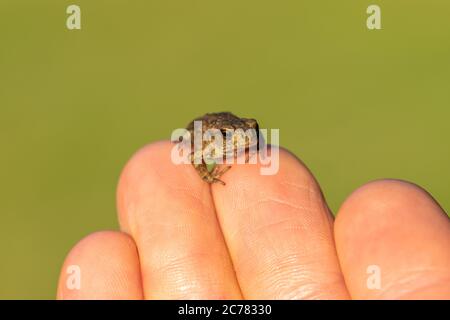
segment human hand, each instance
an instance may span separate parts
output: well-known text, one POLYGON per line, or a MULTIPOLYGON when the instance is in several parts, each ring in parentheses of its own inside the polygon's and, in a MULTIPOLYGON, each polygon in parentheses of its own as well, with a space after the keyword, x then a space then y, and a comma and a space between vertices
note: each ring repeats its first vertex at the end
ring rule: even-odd
POLYGON ((158 142, 145 147, 133 156, 122 172, 117 193, 117 201, 120 232, 107 231, 94 233, 83 239, 73 248, 67 257, 61 272, 57 297, 61 299, 346 299, 420 299, 425 298, 450 299, 450 221, 446 214, 427 192, 415 185, 397 180, 382 180, 369 183, 353 192, 342 205, 335 221, 312 174, 296 157, 284 150, 280 150, 280 171, 274 176, 261 176, 256 164, 235 165, 222 177, 227 186, 202 182, 191 165, 174 165, 170 160, 171 142, 158 142), (68 267, 79 266, 80 289, 68 287, 68 267), (380 273, 380 288, 369 288, 368 283, 370 266, 376 266, 380 273))

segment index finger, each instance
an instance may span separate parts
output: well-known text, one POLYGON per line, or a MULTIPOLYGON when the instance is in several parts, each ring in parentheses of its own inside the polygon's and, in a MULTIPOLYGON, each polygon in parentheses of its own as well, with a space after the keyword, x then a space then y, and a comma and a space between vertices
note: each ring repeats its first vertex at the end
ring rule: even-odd
POLYGON ((215 213, 209 186, 200 179, 191 165, 175 165, 171 160, 172 143, 166 141, 151 144, 143 148, 132 157, 122 172, 117 193, 119 220, 122 231, 129 233, 135 240, 139 254, 145 298, 160 299, 239 299, 241 296, 231 263, 215 213))

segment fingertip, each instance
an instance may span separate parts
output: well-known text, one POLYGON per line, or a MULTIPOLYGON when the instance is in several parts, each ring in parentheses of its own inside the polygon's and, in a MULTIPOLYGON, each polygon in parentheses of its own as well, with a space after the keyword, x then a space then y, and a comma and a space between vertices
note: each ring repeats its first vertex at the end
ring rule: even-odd
POLYGON ((133 240, 127 235, 121 232, 109 231, 101 231, 89 235, 78 242, 72 249, 67 256, 60 273, 57 294, 57 299, 71 300, 74 299, 142 299, 143 295, 142 289, 138 254, 133 240))
POLYGON ((450 264, 450 224, 447 216, 431 195, 419 186, 405 181, 384 179, 371 182, 355 190, 344 202, 337 215, 334 228, 337 251, 346 282, 353 298, 381 298, 442 297, 450 293, 442 288, 448 287, 450 264), (376 266, 380 271, 381 286, 375 290, 367 286, 368 271, 371 266, 376 266))
POLYGON ((415 184, 407 181, 395 179, 379 179, 365 184, 354 191, 344 202, 336 215, 335 224, 335 230, 338 234, 350 230, 350 226, 360 224, 364 221, 371 221, 371 225, 366 225, 367 228, 381 220, 387 219, 389 215, 393 215, 394 221, 400 221, 411 218, 418 219, 420 218, 426 220, 430 217, 435 218, 434 220, 446 220, 447 216, 440 206, 426 190, 415 184))

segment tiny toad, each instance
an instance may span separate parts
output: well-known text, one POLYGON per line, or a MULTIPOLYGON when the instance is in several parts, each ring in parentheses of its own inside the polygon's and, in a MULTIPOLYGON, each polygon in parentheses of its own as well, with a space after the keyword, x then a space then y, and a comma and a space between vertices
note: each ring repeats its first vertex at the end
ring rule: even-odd
MULTIPOLYGON (((202 121, 202 134, 210 129, 215 129, 220 130, 223 140, 223 145, 222 152, 220 156, 223 161, 226 155, 232 155, 235 159, 238 155, 238 151, 245 151, 246 161, 248 163, 250 146, 254 146, 258 151, 258 139, 259 129, 257 121, 253 119, 240 118, 229 112, 221 112, 219 113, 208 113, 201 117, 195 119, 185 128, 189 131, 192 141, 192 147, 194 144, 194 121, 202 121)), ((209 170, 207 161, 205 163, 203 151, 212 143, 207 140, 202 140, 202 149, 196 151, 192 148, 190 160, 202 179, 207 182, 212 184, 217 182, 226 185, 223 181, 219 179, 222 174, 229 170, 231 166, 227 166, 223 168, 215 164, 213 168, 209 170)))

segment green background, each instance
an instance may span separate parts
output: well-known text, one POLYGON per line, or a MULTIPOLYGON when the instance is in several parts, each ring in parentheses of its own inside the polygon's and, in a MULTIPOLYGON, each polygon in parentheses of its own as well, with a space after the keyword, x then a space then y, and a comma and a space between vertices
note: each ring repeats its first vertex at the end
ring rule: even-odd
POLYGON ((69 249, 82 237, 96 230, 117 228, 115 209, 115 189, 120 171, 133 152, 148 142, 169 138, 172 130, 184 126, 193 118, 206 112, 229 110, 239 115, 258 119, 262 128, 280 128, 280 144, 296 153, 310 168, 321 184, 333 212, 353 189, 373 179, 388 177, 406 179, 425 187, 448 212, 450 171, 449 125, 450 109, 450 0, 349 1, 283 0, 178 0, 128 1, 0 0, 0 213, 1 220, 0 263, 0 298, 54 298, 59 269, 69 249), (366 27, 366 7, 374 2, 382 9, 382 30, 369 31, 366 27), (69 31, 66 27, 66 6, 78 3, 82 12, 82 30, 69 31))

